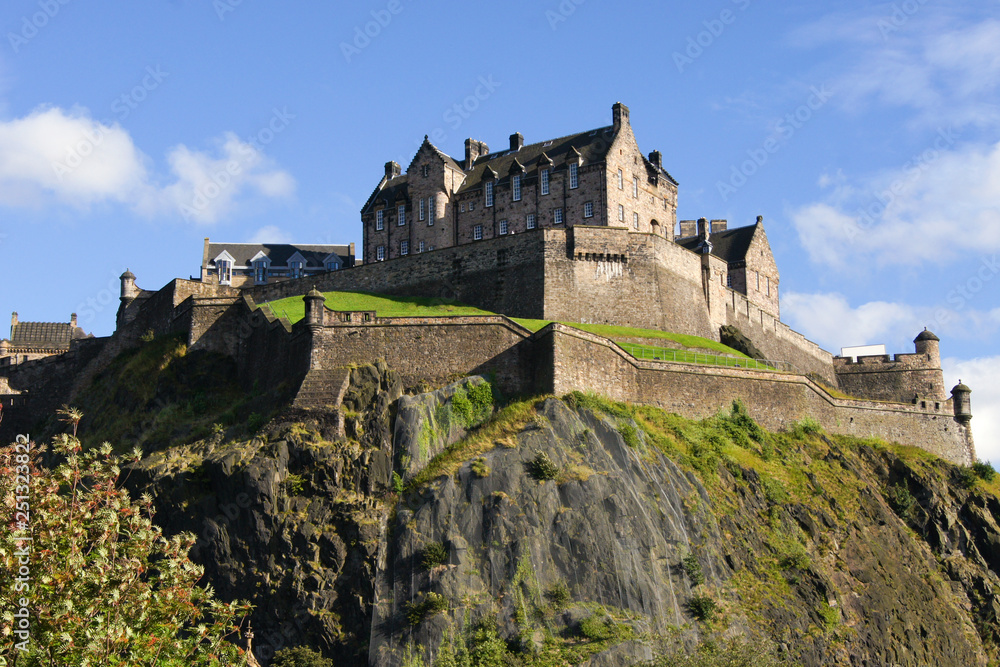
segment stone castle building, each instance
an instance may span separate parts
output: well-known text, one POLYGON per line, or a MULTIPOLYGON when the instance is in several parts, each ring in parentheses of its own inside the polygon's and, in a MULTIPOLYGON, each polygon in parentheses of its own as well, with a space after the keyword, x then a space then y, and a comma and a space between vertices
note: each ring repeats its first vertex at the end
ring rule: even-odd
POLYGON ((0 340, 0 365, 12 365, 62 354, 70 350, 72 341, 93 337, 77 326, 77 315, 72 313, 69 323, 39 322, 20 322, 16 311, 11 318, 10 338, 0 340))
POLYGON ((211 243, 209 238, 205 238, 200 273, 202 281, 226 286, 241 287, 260 285, 316 275, 355 266, 355 243, 339 245, 325 244, 235 243, 211 243))

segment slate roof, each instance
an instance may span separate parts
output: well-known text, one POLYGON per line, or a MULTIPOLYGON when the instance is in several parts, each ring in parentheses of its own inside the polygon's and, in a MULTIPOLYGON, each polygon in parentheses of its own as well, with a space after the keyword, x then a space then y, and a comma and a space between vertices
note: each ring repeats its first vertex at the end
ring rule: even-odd
MULTIPOLYGON (((406 200, 408 193, 408 178, 405 174, 393 178, 377 187, 369 198, 362 210, 362 214, 367 212, 379 202, 382 202, 386 208, 391 208, 395 205, 395 201, 400 198, 406 200)), ((457 167, 460 171, 462 167, 457 167)))
POLYGON ((214 265, 214 260, 224 251, 228 252, 234 259, 237 267, 249 267, 253 257, 262 252, 270 259, 272 268, 286 267, 289 260, 297 251, 305 258, 307 267, 323 267, 325 258, 333 252, 344 259, 343 266, 353 266, 354 257, 350 255, 350 245, 299 244, 235 243, 209 243, 208 261, 210 265, 214 265))
MULTIPOLYGON (((733 228, 725 231, 712 233, 709 238, 714 248, 711 254, 731 264, 745 260, 750 245, 757 228, 756 224, 743 227, 733 228)), ((675 239, 678 244, 697 253, 700 240, 698 236, 675 239)))
POLYGON ((42 349, 69 350, 71 340, 90 337, 80 328, 67 323, 33 322, 20 322, 11 326, 10 343, 12 347, 42 349))

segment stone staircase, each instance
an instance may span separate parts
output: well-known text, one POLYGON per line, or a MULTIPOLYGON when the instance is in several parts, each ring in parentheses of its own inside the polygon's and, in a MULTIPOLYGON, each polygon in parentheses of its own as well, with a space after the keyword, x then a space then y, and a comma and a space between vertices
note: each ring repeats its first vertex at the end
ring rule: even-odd
POLYGON ((303 409, 332 409, 337 411, 337 429, 338 435, 343 435, 343 416, 340 407, 345 394, 350 384, 351 368, 338 368, 331 370, 310 370, 303 381, 293 403, 293 407, 303 409))

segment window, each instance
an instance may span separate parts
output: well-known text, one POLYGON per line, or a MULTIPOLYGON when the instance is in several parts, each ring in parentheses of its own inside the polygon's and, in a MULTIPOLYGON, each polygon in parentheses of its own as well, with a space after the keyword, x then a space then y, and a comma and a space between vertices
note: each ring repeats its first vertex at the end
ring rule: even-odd
POLYGON ((435 248, 435 246, 433 245, 429 245, 428 247, 428 251, 433 251, 435 248))
POLYGON ((633 180, 633 190, 634 198, 638 198, 639 194, 638 195, 639 189, 639 184, 638 177, 634 177, 633 180))
POLYGON ((232 269, 232 263, 227 260, 220 260, 216 262, 219 279, 219 284, 224 285, 231 285, 232 269))
POLYGON ((426 206, 425 201, 422 197, 419 201, 419 220, 424 221, 426 217, 426 206))
POLYGON ((554 211, 554 224, 559 224, 563 223, 563 208, 555 208, 554 211))
POLYGON ((771 294, 770 281, 769 277, 766 277, 766 292, 767 296, 770 296, 771 294))
POLYGON ((267 263, 263 260, 257 260, 253 262, 254 278, 256 284, 263 284, 267 282, 267 263))
POLYGON ((331 261, 326 263, 326 267, 327 271, 335 271, 340 269, 340 265, 339 261, 331 261))
POLYGON ((491 180, 485 184, 485 207, 492 207, 494 203, 494 184, 491 180))
POLYGON ((506 235, 508 232, 508 220, 501 220, 499 223, 499 235, 506 235))
POLYGON ((402 240, 400 243, 400 255, 408 255, 409 251, 409 242, 406 240, 402 240))
POLYGON ((385 257, 385 247, 380 245, 376 250, 376 257, 377 261, 384 261, 385 257))
POLYGON ((760 277, 759 272, 755 272, 756 289, 759 291, 760 289, 760 277))
POLYGON ((464 213, 466 209, 465 203, 462 203, 460 206, 460 212, 464 213))
POLYGON ((425 245, 424 241, 420 241, 418 245, 417 253, 423 253, 425 249, 425 245))
POLYGON ((406 224, 405 205, 398 206, 398 213, 397 222, 398 226, 403 226, 406 224))
POLYGON ((512 185, 513 201, 520 201, 522 197, 521 196, 521 175, 514 175, 512 178, 512 185))
POLYGON ((633 217, 633 225, 635 229, 639 229, 639 214, 634 212, 633 217))
POLYGON ((290 275, 291 278, 298 278, 302 277, 302 271, 303 263, 300 261, 293 261, 289 263, 290 275))
POLYGON ((593 217, 593 202, 585 202, 584 207, 584 217, 589 218, 593 217))
POLYGON ((469 209, 467 209, 471 212, 475 210, 475 202, 469 202, 469 209))
POLYGON ((433 226, 435 221, 436 213, 436 198, 432 196, 427 199, 428 213, 428 226, 433 226))
POLYGON ((474 228, 474 240, 482 240, 483 236, 482 231, 482 225, 476 225, 474 228))
POLYGON ((384 228, 384 210, 378 210, 376 213, 376 230, 381 232, 384 228))
POLYGON ((618 171, 618 185, 619 189, 624 189, 623 172, 620 168, 618 171))
POLYGON ((548 195, 550 191, 549 176, 550 178, 549 169, 543 169, 540 174, 541 190, 541 195, 548 195))
POLYGON ((725 283, 727 287, 731 288, 732 286, 732 278, 731 274, 726 273, 726 279, 725 283))
POLYGON ((570 188, 574 189, 578 188, 579 183, 578 178, 578 164, 570 164, 570 188))
POLYGON ((536 219, 535 214, 528 214, 526 220, 526 229, 535 229, 536 225, 536 219))
POLYGON ((426 178, 429 174, 429 166, 425 165, 421 167, 421 175, 426 178))
POLYGON ((624 221, 625 217, 624 206, 620 204, 618 207, 618 218, 620 221, 624 221))

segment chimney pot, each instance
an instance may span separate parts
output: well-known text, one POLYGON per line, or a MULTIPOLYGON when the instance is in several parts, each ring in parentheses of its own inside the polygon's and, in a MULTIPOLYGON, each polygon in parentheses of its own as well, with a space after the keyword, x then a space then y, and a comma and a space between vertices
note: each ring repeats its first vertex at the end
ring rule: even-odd
POLYGON ((618 102, 613 105, 613 128, 615 132, 619 131, 623 125, 630 125, 629 113, 629 108, 620 102, 618 102))
POLYGON ((510 135, 510 151, 518 151, 523 147, 524 143, 524 136, 518 132, 510 135))
POLYGON ((385 164, 385 175, 387 179, 391 179, 396 177, 401 174, 401 167, 398 163, 394 161, 390 161, 385 164))

